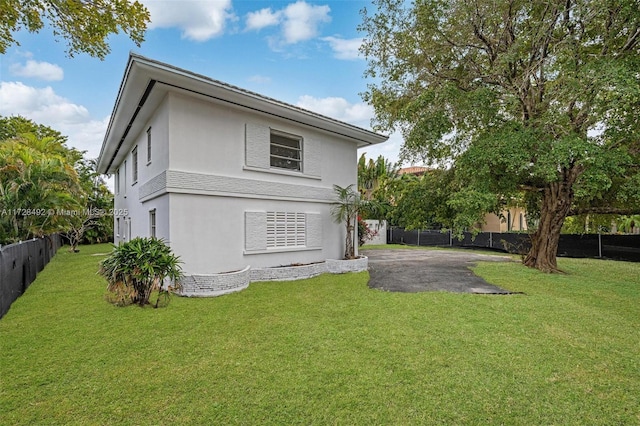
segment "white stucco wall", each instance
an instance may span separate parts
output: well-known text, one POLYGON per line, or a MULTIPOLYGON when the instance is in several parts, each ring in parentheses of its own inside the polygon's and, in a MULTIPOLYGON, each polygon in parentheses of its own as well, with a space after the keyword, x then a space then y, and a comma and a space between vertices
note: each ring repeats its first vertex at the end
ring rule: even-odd
POLYGON ((330 221, 328 204, 295 202, 184 194, 170 194, 171 202, 170 226, 171 232, 171 245, 176 254, 180 255, 184 263, 184 271, 190 274, 208 274, 240 270, 249 265, 254 268, 287 265, 294 263, 309 263, 323 261, 328 258, 341 258, 343 250, 343 233, 340 226, 330 221), (274 249, 269 252, 253 253, 245 249, 245 211, 284 211, 322 214, 322 248, 305 250, 289 249, 274 249))
POLYGON ((114 240, 116 244, 138 236, 150 236, 149 217, 149 211, 156 208, 156 236, 169 240, 169 204, 168 197, 153 200, 153 202, 141 203, 139 193, 140 187, 150 179, 165 170, 169 163, 169 149, 168 136, 169 112, 168 103, 166 99, 156 110, 149 121, 144 124, 143 131, 136 135, 134 144, 126 154, 126 172, 124 160, 120 165, 119 170, 120 184, 115 186, 116 192, 114 199, 114 212, 119 215, 114 217, 114 240), (136 146, 138 150, 138 182, 133 182, 133 170, 132 151, 136 146), (152 148, 151 162, 147 162, 147 131, 151 127, 152 148), (117 228, 117 218, 120 218, 120 233, 117 228))
POLYGON ((169 98, 170 110, 170 169, 201 173, 240 177, 286 183, 297 182, 306 185, 332 187, 333 183, 344 186, 357 181, 357 150, 355 142, 320 130, 301 126, 279 118, 237 108, 175 94, 171 94, 169 98), (303 137, 304 143, 313 142, 320 146, 320 179, 306 178, 304 173, 296 176, 252 170, 245 167, 245 133, 247 123, 262 125, 284 132, 303 137))
POLYGON ((374 220, 365 220, 368 226, 372 231, 376 232, 376 234, 371 240, 365 241, 364 245, 376 245, 387 244, 387 222, 383 220, 382 221, 374 220))
POLYGON ((182 257, 184 273, 195 275, 241 270, 250 265, 255 268, 324 261, 329 258, 341 259, 344 251, 344 226, 332 222, 329 212, 333 196, 333 184, 344 186, 355 183, 357 178, 357 149, 354 141, 318 129, 296 124, 286 120, 180 94, 168 94, 135 140, 138 147, 138 183, 132 184, 131 148, 127 155, 127 183, 121 173, 120 193, 116 195, 115 207, 128 210, 127 218, 121 218, 121 229, 131 225, 131 235, 120 235, 119 241, 137 236, 149 236, 149 211, 156 208, 156 235, 168 241, 175 253, 182 257), (248 250, 245 219, 247 212, 291 212, 320 215, 322 247, 309 249, 282 248, 256 251, 248 250), (305 154, 306 169, 314 174, 262 169, 246 166, 246 141, 247 125, 265 126, 302 137, 305 154), (147 127, 152 129, 152 162, 147 165, 146 157, 147 127))

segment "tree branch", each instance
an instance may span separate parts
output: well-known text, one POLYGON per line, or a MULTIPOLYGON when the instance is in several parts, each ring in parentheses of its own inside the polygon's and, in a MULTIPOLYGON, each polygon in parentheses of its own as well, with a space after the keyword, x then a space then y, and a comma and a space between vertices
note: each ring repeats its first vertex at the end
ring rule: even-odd
POLYGON ((621 53, 632 49, 636 43, 640 34, 640 27, 638 27, 635 32, 629 36, 625 44, 621 49, 621 53))

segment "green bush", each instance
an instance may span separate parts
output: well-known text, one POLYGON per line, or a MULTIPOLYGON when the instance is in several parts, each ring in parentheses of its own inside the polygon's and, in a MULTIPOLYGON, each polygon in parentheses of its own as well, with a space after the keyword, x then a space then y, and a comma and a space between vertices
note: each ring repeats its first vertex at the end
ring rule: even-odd
POLYGON ((138 237, 114 247, 112 253, 100 263, 100 268, 98 273, 106 278, 108 282, 108 290, 114 295, 112 302, 119 305, 137 304, 141 306, 151 304, 150 300, 152 293, 157 292, 154 306, 158 307, 162 299, 168 303, 170 294, 175 290, 182 275, 179 258, 172 253, 170 248, 160 239, 138 237), (173 284, 168 286, 163 285, 167 277, 173 284))

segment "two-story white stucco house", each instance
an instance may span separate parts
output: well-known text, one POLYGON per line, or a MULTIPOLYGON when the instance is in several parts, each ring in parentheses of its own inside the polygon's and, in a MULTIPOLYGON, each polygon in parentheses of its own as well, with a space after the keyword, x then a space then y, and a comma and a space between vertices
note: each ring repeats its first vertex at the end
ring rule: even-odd
POLYGON ((186 283, 198 284, 212 290, 207 277, 217 273, 274 267, 279 265, 306 264, 341 258, 344 250, 344 227, 332 221, 329 210, 334 199, 333 185, 347 186, 357 181, 357 148, 386 141, 387 137, 151 59, 132 54, 129 58, 98 161, 98 171, 115 177, 115 244, 139 236, 152 236, 164 239, 182 260, 186 283))

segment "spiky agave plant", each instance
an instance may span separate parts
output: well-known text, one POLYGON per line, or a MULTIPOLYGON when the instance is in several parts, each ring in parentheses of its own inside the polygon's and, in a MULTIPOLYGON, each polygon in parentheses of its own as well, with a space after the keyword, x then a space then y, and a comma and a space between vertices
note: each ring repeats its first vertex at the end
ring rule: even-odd
MULTIPOLYGON (((114 247, 111 254, 101 262, 98 273, 106 278, 108 282, 107 289, 115 295, 115 303, 122 305, 133 303, 143 306, 149 304, 151 295, 154 291, 158 291, 159 295, 167 298, 174 287, 163 288, 164 279, 168 278, 176 285, 182 275, 179 256, 175 256, 163 240, 154 238, 143 238, 139 237, 114 247)), ((157 307, 161 297, 158 297, 154 306, 157 307)))

